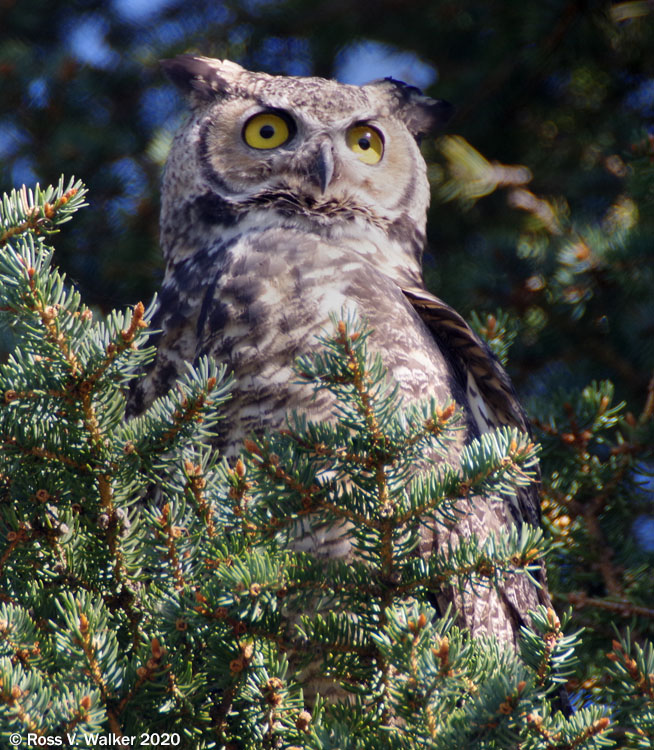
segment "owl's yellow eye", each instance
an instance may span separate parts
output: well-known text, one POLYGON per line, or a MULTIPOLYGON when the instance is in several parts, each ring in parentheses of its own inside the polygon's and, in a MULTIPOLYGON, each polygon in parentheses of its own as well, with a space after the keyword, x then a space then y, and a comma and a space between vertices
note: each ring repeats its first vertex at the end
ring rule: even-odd
POLYGON ((288 141, 291 135, 291 129, 287 120, 283 117, 277 114, 270 112, 255 114, 246 122, 243 132, 243 137, 247 145, 256 149, 273 149, 282 145, 288 141))
POLYGON ((346 138, 348 147, 354 152, 359 160, 367 164, 373 165, 378 163, 382 158, 384 150, 384 142, 381 133, 369 125, 355 125, 347 131, 346 138))

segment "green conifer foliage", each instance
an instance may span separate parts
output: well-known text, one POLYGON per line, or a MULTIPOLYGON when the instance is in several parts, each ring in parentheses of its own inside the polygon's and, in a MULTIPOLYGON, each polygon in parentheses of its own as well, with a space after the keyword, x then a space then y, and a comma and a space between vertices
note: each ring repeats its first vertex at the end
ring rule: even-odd
MULTIPOLYGON (((531 576, 536 557, 545 553, 571 569, 554 578, 563 591, 566 575, 575 576, 574 535, 552 546, 539 530, 508 530, 482 544, 474 539, 425 560, 412 556, 421 523, 442 523, 463 491, 500 498, 532 477, 538 451, 528 437, 507 429, 485 436, 466 450, 459 470, 444 466, 415 474, 425 449, 444 445, 458 427, 451 405, 430 403, 403 412, 379 358, 367 350, 367 329, 362 321, 336 318, 317 355, 299 361, 297 376, 333 394, 339 410, 337 422, 317 425, 291 414, 285 430, 247 442, 245 455, 230 468, 208 444, 229 393, 229 378, 210 361, 201 360, 170 393, 137 419, 124 423, 126 385, 153 356, 146 339, 148 313, 141 304, 99 320, 53 265, 49 237, 83 205, 85 190, 79 182, 62 182, 55 188, 15 191, 3 200, 0 227, 0 313, 17 346, 0 369, 0 735, 3 747, 15 733, 72 747, 95 744, 88 737, 140 737, 145 732, 184 748, 357 748, 514 748, 571 750, 610 747, 653 747, 653 647, 628 634, 603 645, 610 658, 594 663, 594 697, 567 719, 558 709, 558 689, 583 673, 586 636, 550 609, 539 608, 516 653, 491 641, 476 641, 456 625, 452 613, 437 618, 427 596, 445 585, 491 586, 507 571, 531 576), (356 556, 352 562, 322 561, 289 547, 298 523, 349 523, 356 556), (303 692, 302 670, 315 663, 350 697, 339 705, 303 692)), ((621 417, 607 384, 588 387, 565 412, 579 417, 567 463, 548 479, 547 497, 584 477, 582 449, 591 439, 614 446, 621 417)), ((613 481, 626 500, 631 480, 621 462, 626 450, 589 467, 598 484, 613 481)), ((505 321, 500 314, 484 324, 500 339, 505 321)), ((552 418, 544 432, 556 441, 565 427, 552 418)))

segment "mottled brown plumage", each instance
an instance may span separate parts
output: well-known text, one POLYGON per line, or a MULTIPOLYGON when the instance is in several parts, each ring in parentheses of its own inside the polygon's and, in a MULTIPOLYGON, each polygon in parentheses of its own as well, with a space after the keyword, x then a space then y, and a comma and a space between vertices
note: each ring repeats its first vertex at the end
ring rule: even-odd
MULTIPOLYGON (((447 460, 456 466, 464 444, 483 433, 507 424, 528 431, 528 425, 505 371, 459 315, 425 289, 421 269, 429 188, 418 139, 437 128, 446 117, 447 106, 398 81, 388 79, 357 88, 317 78, 288 78, 250 72, 231 62, 183 55, 163 64, 168 75, 190 97, 191 115, 174 140, 164 177, 161 234, 166 273, 153 326, 160 329, 154 366, 132 393, 131 411, 137 413, 171 387, 186 362, 208 353, 235 373, 235 388, 217 444, 227 457, 234 458, 248 434, 281 427, 289 410, 297 410, 313 420, 333 419, 333 404, 326 394, 315 398, 311 387, 299 383, 291 368, 296 357, 316 349, 316 337, 329 327, 329 313, 351 311, 371 325, 370 349, 379 351, 406 404, 432 397, 442 404, 454 400, 464 415, 458 440, 452 442, 447 460)), ((491 634, 512 643, 528 611, 548 596, 518 575, 508 577, 500 588, 447 593, 441 603, 453 602, 460 618, 477 636, 491 634)), ((459 520, 450 527, 427 529, 420 550, 423 555, 475 533, 483 540, 489 532, 517 523, 540 521, 535 486, 511 501, 461 500, 459 520)), ((308 535, 295 545, 322 556, 346 556, 351 552, 346 532, 341 527, 320 538, 308 535)))

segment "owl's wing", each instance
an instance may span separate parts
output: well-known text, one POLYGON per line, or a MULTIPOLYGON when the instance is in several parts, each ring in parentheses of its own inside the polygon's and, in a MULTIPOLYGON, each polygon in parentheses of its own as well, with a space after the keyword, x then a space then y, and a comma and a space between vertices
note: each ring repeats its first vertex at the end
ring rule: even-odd
MULTIPOLYGON (((443 353, 451 358, 455 367, 463 376, 468 404, 481 433, 504 426, 516 427, 531 436, 531 431, 527 416, 521 406, 511 380, 493 353, 459 314, 443 301, 420 288, 404 288, 403 293, 432 333, 443 353)), ((514 513, 518 518, 534 525, 540 525, 539 480, 526 488, 518 488, 514 513)))

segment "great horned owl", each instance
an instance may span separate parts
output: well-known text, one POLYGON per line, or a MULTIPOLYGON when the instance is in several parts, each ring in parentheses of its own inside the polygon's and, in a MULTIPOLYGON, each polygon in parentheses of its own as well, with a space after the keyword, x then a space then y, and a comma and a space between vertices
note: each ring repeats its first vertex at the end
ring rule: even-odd
MULTIPOLYGON (((249 434, 282 427, 291 409, 313 420, 332 419, 333 402, 298 382, 292 367, 297 356, 316 348, 316 338, 330 326, 330 314, 349 309, 371 326, 370 349, 379 351, 406 404, 433 397, 438 404, 454 400, 463 413, 462 439, 452 447, 448 460, 456 465, 463 443, 505 424, 529 429, 506 373, 460 316, 425 288, 420 268, 430 190, 418 141, 446 120, 448 106, 399 81, 387 79, 359 87, 318 78, 280 77, 247 71, 233 62, 185 55, 162 63, 166 74, 190 97, 191 115, 174 140, 164 178, 160 236, 167 269, 153 327, 160 330, 155 363, 132 393, 131 410, 135 414, 171 388, 187 362, 207 353, 235 373, 235 389, 227 407, 218 446, 228 458, 236 456, 249 434)), ((518 575, 507 578, 502 588, 450 593, 460 620, 476 635, 492 634, 512 644, 528 610, 547 599, 547 592, 518 575)), ((473 533, 483 540, 489 532, 516 523, 539 521, 537 492, 534 487, 511 502, 460 501, 460 518, 452 527, 427 529, 419 552, 424 555, 473 533)), ((351 550, 347 534, 341 529, 299 541, 318 556, 347 556, 351 550)))

